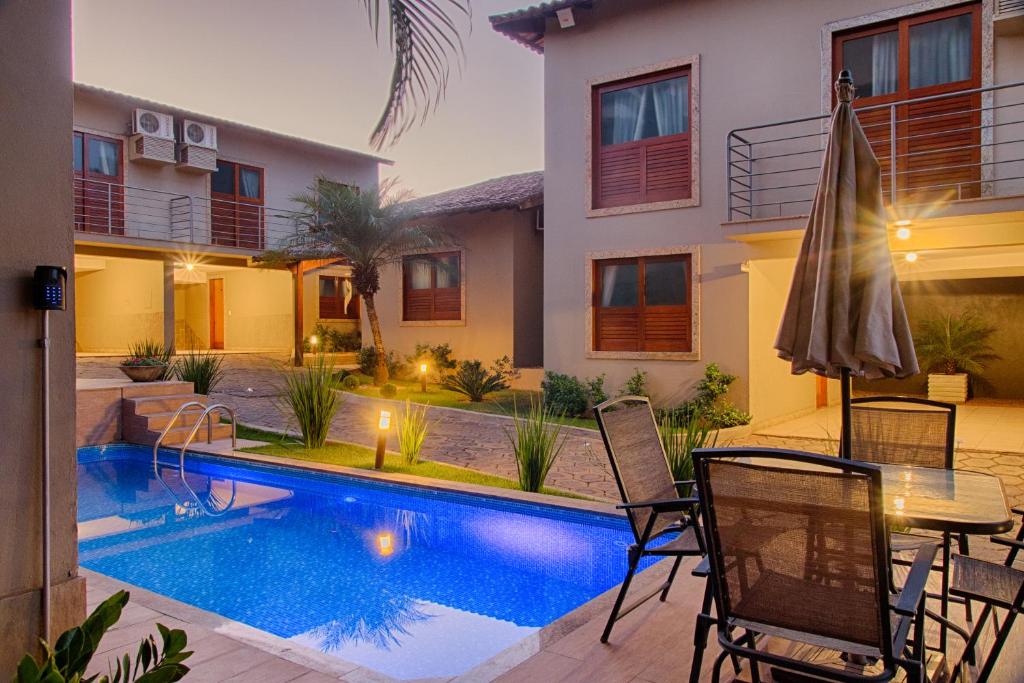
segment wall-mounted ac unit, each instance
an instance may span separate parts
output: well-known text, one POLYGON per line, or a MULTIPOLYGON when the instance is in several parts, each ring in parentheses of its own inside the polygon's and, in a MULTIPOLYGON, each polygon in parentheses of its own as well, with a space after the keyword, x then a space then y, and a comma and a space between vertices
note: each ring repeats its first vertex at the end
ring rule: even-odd
POLYGON ((138 108, 133 111, 131 126, 131 134, 140 134, 173 141, 174 137, 173 124, 173 117, 169 114, 138 108))
POLYGON ((217 155, 215 150, 195 145, 178 144, 178 159, 177 168, 183 171, 194 173, 209 173, 215 171, 217 167, 217 155))
POLYGON ((1024 0, 996 0, 993 21, 995 33, 1000 36, 1017 35, 1024 35, 1024 0))
POLYGON ((217 148, 217 128, 213 125, 184 119, 181 124, 179 139, 179 143, 184 145, 195 146, 216 150, 217 148))

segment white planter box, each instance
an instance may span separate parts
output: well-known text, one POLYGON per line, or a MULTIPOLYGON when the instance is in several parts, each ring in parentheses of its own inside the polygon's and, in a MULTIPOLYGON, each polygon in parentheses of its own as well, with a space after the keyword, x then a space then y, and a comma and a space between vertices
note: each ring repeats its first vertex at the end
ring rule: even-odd
POLYGON ((941 374, 928 374, 928 398, 932 400, 950 403, 963 403, 967 401, 968 383, 968 373, 958 373, 953 375, 941 374))

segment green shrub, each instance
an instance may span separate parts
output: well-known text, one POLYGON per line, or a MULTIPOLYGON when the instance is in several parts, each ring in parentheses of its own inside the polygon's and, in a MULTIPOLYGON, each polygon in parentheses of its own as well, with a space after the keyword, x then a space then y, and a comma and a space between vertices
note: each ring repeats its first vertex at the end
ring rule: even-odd
MULTIPOLYGON (((64 632, 52 647, 44 642, 45 658, 38 661, 26 653, 19 664, 12 683, 76 683, 80 681, 95 681, 96 677, 83 677, 105 634, 119 619, 130 596, 126 591, 119 591, 96 607, 83 623, 64 632)), ((162 643, 159 647, 151 634, 142 640, 132 665, 131 655, 127 653, 116 659, 116 668, 110 678, 103 676, 97 680, 111 683, 128 683, 135 680, 140 683, 173 682, 182 679, 190 670, 183 662, 194 653, 184 650, 187 644, 187 634, 181 630, 168 628, 157 622, 162 643)))
POLYGON ((163 344, 147 338, 147 339, 129 345, 128 354, 131 359, 145 359, 152 362, 144 363, 134 363, 137 365, 158 365, 162 364, 166 365, 166 371, 157 379, 160 381, 169 380, 173 375, 173 368, 171 362, 171 349, 165 347, 163 344))
POLYGON ((566 438, 561 432, 561 425, 552 419, 556 416, 540 402, 536 402, 531 399, 529 411, 524 417, 520 417, 514 407, 513 430, 506 429, 506 433, 512 445, 516 461, 520 488, 525 491, 536 492, 540 491, 553 464, 564 446, 566 438))
POLYGON ((283 401, 286 407, 294 417, 302 436, 303 445, 307 448, 319 448, 325 443, 331 422, 339 407, 340 399, 336 391, 339 385, 332 366, 323 355, 317 355, 314 361, 303 368, 285 372, 284 380, 283 401))
POLYGON ((509 385, 505 375, 497 363, 488 371, 479 360, 460 362, 456 370, 447 377, 443 384, 444 388, 451 390, 466 396, 472 402, 481 402, 490 393, 507 389, 509 385))
POLYGON ((389 382, 384 384, 380 388, 380 395, 384 398, 390 399, 396 397, 398 392, 398 387, 394 384, 389 382))
POLYGON ((646 386, 647 378, 647 372, 634 367, 634 373, 626 380, 619 395, 638 396, 649 396, 646 386))
POLYGON ((208 351, 199 351, 191 350, 179 358, 174 365, 174 374, 180 380, 193 383, 195 393, 204 395, 208 395, 220 383, 224 375, 223 366, 224 356, 208 351))
POLYGON ((314 328, 310 337, 306 337, 303 341, 304 352, 320 352, 329 353, 359 351, 361 346, 361 337, 358 331, 350 331, 344 332, 335 328, 329 327, 321 323, 317 323, 314 328), (317 345, 312 345, 312 339, 314 335, 317 339, 317 345))
POLYGON ((427 415, 427 406, 413 407, 411 401, 407 399, 404 410, 400 413, 397 425, 397 436, 403 463, 407 465, 413 465, 419 462, 419 455, 428 430, 427 415))
POLYGON ((552 414, 574 417, 580 416, 586 411, 588 394, 587 389, 576 377, 551 371, 546 371, 541 385, 543 394, 544 407, 552 414))
POLYGON ((341 384, 344 389, 349 391, 353 391, 359 388, 360 384, 359 378, 352 374, 348 374, 341 379, 341 384))
POLYGON ((595 406, 606 401, 609 397, 604 387, 606 377, 605 373, 592 378, 587 378, 585 381, 587 396, 592 406, 595 406))
POLYGON ((448 343, 433 345, 426 343, 417 343, 414 354, 405 359, 415 377, 419 378, 419 364, 427 363, 429 372, 433 372, 439 382, 443 382, 448 373, 457 367, 457 362, 452 356, 452 349, 448 343))
MULTIPOLYGON (((372 346, 360 348, 358 360, 361 373, 371 377, 375 376, 377 358, 376 349, 372 346)), ((404 368, 402 363, 393 351, 387 351, 385 357, 385 361, 389 376, 399 376, 404 368)))
POLYGON ((980 376, 988 363, 1000 359, 988 341, 997 330, 971 309, 957 315, 948 313, 926 318, 919 323, 914 335, 915 349, 922 371, 950 374, 962 372, 980 376))
POLYGON ((719 429, 749 424, 752 416, 741 411, 724 398, 730 385, 736 380, 736 376, 723 372, 717 364, 713 362, 706 365, 704 377, 698 382, 696 397, 673 408, 659 411, 662 416, 668 415, 687 420, 696 414, 700 415, 714 428, 719 429))
POLYGON ((698 448, 712 447, 716 446, 718 433, 704 415, 698 411, 693 411, 687 416, 679 414, 663 415, 660 420, 659 433, 674 479, 678 481, 694 479, 694 465, 692 457, 693 451, 698 448))

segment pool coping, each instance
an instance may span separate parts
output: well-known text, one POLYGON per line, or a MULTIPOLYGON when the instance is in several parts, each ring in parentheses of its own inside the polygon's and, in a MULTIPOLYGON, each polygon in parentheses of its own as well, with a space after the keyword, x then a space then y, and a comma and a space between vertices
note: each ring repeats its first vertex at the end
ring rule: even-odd
MULTIPOLYGON (((132 590, 132 600, 157 611, 225 636, 325 674, 336 675, 353 683, 481 683, 491 681, 519 665, 602 613, 609 613, 621 583, 616 585, 463 673, 450 678, 396 679, 380 672, 294 642, 248 625, 88 569, 79 568, 85 577, 99 577, 132 590)), ((203 444, 190 445, 189 451, 208 456, 335 474, 375 482, 396 484, 437 491, 454 492, 475 496, 624 518, 625 512, 616 508, 614 503, 569 498, 398 473, 388 473, 227 449, 203 448, 203 444)), ((643 594, 665 580, 671 564, 666 557, 635 576, 631 594, 643 594)))

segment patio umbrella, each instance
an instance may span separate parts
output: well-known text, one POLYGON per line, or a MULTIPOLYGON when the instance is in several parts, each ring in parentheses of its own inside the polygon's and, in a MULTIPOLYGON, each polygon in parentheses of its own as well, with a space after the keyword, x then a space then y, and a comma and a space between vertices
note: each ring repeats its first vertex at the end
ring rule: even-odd
POLYGON ((887 377, 904 378, 919 372, 910 329, 890 254, 879 164, 851 106, 855 88, 849 71, 842 71, 835 85, 838 103, 831 119, 830 129, 816 191, 775 346, 780 357, 791 362, 794 375, 809 372, 842 381, 842 455, 850 456, 850 376, 872 379, 887 377))

